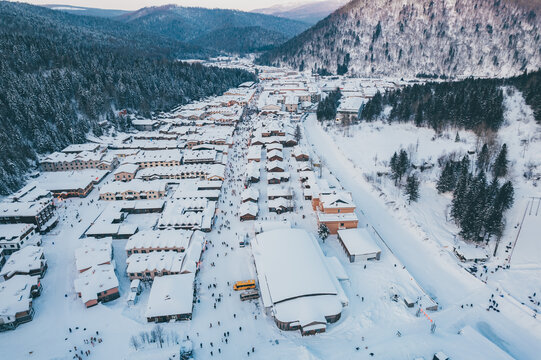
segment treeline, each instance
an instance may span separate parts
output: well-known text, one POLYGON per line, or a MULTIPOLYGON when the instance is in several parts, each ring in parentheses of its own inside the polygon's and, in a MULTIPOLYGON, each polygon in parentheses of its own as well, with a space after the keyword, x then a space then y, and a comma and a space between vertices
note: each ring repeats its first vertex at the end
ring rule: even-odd
POLYGON ((460 235, 463 239, 477 241, 488 241, 491 236, 501 236, 504 229, 504 213, 513 205, 514 190, 511 182, 507 181, 500 185, 500 179, 505 177, 508 171, 507 148, 505 143, 492 164, 488 147, 485 143, 474 166, 467 155, 460 160, 447 159, 443 165, 443 169, 437 184, 437 192, 453 192, 453 197, 451 211, 451 216, 460 229, 460 235), (492 181, 487 178, 487 173, 492 173, 492 181))
POLYGON ((316 113, 318 121, 329 120, 334 120, 336 117, 338 107, 342 96, 341 92, 339 88, 330 92, 327 97, 326 97, 319 102, 316 113))
POLYGON ((174 42, 165 40, 166 48, 159 48, 151 42, 157 43, 161 38, 146 34, 141 34, 129 26, 102 19, 83 17, 27 5, 2 2, 0 6, 0 145, 2 152, 0 159, 0 193, 5 194, 18 188, 24 181, 23 176, 36 162, 39 154, 58 150, 72 142, 83 142, 88 133, 101 134, 100 120, 107 119, 114 123, 118 121, 113 113, 113 109, 126 109, 146 115, 158 110, 167 110, 176 105, 207 96, 219 94, 231 87, 255 78, 252 74, 239 70, 209 68, 198 65, 189 65, 174 60, 175 52, 174 42), (113 35, 118 26, 119 37, 113 35))
POLYGON ((541 70, 537 70, 539 71, 524 74, 504 81, 504 84, 509 84, 514 86, 518 88, 523 94, 525 101, 532 109, 537 123, 541 124, 541 70))
POLYGON ((439 131, 449 127, 457 127, 477 131, 481 131, 486 129, 497 130, 502 125, 504 111, 502 85, 511 85, 516 87, 523 93, 526 103, 532 107, 536 121, 541 124, 541 70, 508 79, 471 79, 455 82, 417 84, 383 94, 378 93, 362 107, 360 116, 360 120, 372 121, 378 118, 387 105, 392 107, 388 120, 392 122, 413 122, 418 126, 427 126, 439 131))
POLYGON ((413 121, 418 126, 428 126, 439 132, 447 127, 457 127, 474 130, 487 129, 497 130, 503 122, 503 91, 497 86, 496 81, 488 80, 470 79, 458 82, 430 83, 422 85, 417 84, 383 94, 378 93, 366 103, 361 112, 361 120, 371 121, 380 116, 385 107, 392 106, 388 119, 392 122, 406 122, 413 121))

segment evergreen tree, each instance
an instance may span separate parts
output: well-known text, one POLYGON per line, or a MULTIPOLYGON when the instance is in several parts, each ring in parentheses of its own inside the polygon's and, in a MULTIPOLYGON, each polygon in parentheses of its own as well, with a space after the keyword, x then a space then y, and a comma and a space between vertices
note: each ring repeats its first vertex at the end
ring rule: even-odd
POLYGON ((493 168, 493 176, 497 178, 505 177, 507 175, 508 169, 507 148, 506 144, 503 144, 503 145, 494 163, 493 168))
POLYGON ((415 175, 416 174, 411 174, 413 175, 408 176, 406 182, 405 193, 410 204, 412 201, 416 202, 419 198, 420 194, 419 193, 419 181, 415 175))
POLYGON ((296 141, 298 142, 296 143, 300 143, 300 142, 302 135, 301 131, 300 126, 298 123, 295 129, 295 132, 294 136, 296 141))
POLYGON ((401 148, 398 158, 398 162, 397 166, 399 182, 400 182, 402 178, 406 173, 410 166, 410 162, 406 151, 402 149, 401 148))
POLYGON ((395 186, 398 179, 398 155, 395 151, 393 155, 391 158, 390 163, 391 173, 391 177, 394 181, 395 179, 395 186))
POLYGON ((325 224, 322 223, 319 227, 318 232, 319 237, 323 240, 323 243, 326 240, 330 233, 329 229, 328 228, 325 224))
POLYGON ((446 163, 444 168, 437 183, 436 188, 440 194, 441 193, 448 192, 454 190, 456 183, 456 179, 455 170, 452 162, 450 161, 446 163))
POLYGON ((476 162, 477 170, 478 171, 485 171, 485 173, 488 169, 488 166, 490 162, 490 158, 488 146, 486 143, 482 146, 482 148, 477 158, 477 164, 476 162))

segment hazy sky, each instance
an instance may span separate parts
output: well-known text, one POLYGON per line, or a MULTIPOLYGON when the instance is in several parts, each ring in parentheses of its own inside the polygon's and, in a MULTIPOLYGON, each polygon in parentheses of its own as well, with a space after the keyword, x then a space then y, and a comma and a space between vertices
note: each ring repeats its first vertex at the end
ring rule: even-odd
POLYGON ((148 6, 168 4, 174 4, 184 6, 195 6, 211 8, 224 8, 246 10, 250 10, 269 7, 275 5, 291 4, 311 2, 310 0, 19 0, 21 1, 39 5, 50 4, 62 4, 109 9, 120 9, 133 10, 148 6))

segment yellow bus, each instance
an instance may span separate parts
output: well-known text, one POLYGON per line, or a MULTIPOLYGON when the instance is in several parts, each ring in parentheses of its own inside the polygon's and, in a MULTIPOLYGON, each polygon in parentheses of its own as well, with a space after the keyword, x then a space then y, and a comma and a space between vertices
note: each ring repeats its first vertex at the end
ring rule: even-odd
POLYGON ((233 287, 235 291, 242 290, 253 289, 256 287, 255 280, 247 280, 245 281, 237 281, 234 285, 233 287))

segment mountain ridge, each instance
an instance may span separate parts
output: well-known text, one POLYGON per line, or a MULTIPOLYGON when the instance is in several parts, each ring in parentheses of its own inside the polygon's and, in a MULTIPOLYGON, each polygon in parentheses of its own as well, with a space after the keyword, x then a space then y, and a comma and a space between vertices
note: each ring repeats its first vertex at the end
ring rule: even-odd
POLYGON ((537 70, 541 65, 541 40, 539 35, 540 17, 537 13, 538 3, 522 0, 507 3, 497 0, 444 0, 436 2, 429 0, 412 1, 408 0, 354 0, 339 9, 304 32, 262 55, 258 61, 262 64, 287 65, 295 68, 336 73, 345 69, 351 74, 363 76, 415 76, 421 73, 451 76, 512 76, 527 70, 537 70))

